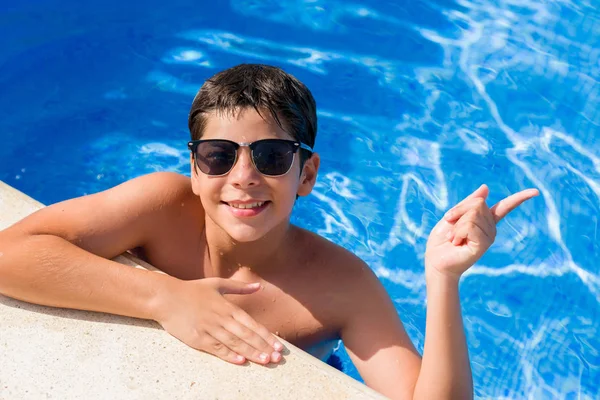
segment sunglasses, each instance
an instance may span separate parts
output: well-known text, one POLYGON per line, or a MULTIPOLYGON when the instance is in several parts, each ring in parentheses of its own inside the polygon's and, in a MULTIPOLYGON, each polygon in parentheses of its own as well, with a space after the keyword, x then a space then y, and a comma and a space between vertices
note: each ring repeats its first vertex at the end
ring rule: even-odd
POLYGON ((191 151, 198 167, 204 174, 215 176, 221 176, 229 173, 237 161, 238 149, 242 147, 249 147, 253 164, 260 173, 267 176, 283 176, 292 168, 296 152, 300 149, 304 149, 312 153, 313 149, 306 144, 290 140, 276 139, 268 139, 260 140, 250 143, 239 143, 222 139, 209 139, 207 140, 196 140, 188 142, 188 147, 191 151))

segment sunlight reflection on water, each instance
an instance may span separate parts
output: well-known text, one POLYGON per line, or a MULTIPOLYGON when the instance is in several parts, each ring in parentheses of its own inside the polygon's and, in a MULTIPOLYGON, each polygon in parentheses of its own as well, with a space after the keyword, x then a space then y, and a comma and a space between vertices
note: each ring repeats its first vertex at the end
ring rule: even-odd
MULTIPOLYGON (((181 15, 160 14, 165 21, 139 16, 139 31, 157 32, 155 37, 135 36, 137 30, 117 31, 107 46, 112 53, 121 41, 132 41, 120 54, 133 54, 133 58, 116 62, 105 81, 91 65, 93 86, 66 75, 62 79, 69 92, 56 85, 58 73, 48 66, 49 84, 39 91, 26 63, 15 74, 24 84, 11 90, 14 103, 29 81, 35 90, 26 103, 39 111, 32 128, 39 137, 23 134, 17 127, 30 126, 31 116, 27 109, 16 117, 7 111, 2 121, 10 146, 0 149, 0 160, 12 159, 1 179, 30 185, 34 196, 41 181, 60 188, 60 195, 91 193, 147 172, 170 170, 190 174, 184 119, 189 103, 204 79, 218 70, 240 62, 275 63, 294 73, 313 90, 319 105, 319 131, 316 148, 324 160, 313 195, 297 202, 294 221, 357 253, 375 270, 393 299, 407 330, 419 349, 423 349, 426 293, 422 266, 427 234, 444 212, 484 182, 490 186, 490 204, 526 187, 537 187, 542 195, 518 209, 499 225, 496 243, 478 264, 465 274, 460 291, 478 398, 596 398, 600 376, 599 332, 600 306, 599 228, 600 152, 599 144, 600 15, 591 2, 488 0, 371 1, 295 0, 290 2, 230 0, 232 24, 188 21, 180 26, 181 15), (43 172, 9 155, 22 146, 33 160, 44 160, 43 172), (150 60, 132 74, 116 80, 129 61, 150 60), (65 168, 68 163, 78 165, 76 173, 65 168)), ((32 58, 39 52, 41 61, 65 47, 93 63, 97 50, 93 41, 81 40, 86 45, 58 42, 47 49, 40 45, 25 54, 32 58)), ((339 352, 346 373, 358 377, 342 347, 339 352)), ((61 23, 66 26, 82 10, 72 10, 61 23)))

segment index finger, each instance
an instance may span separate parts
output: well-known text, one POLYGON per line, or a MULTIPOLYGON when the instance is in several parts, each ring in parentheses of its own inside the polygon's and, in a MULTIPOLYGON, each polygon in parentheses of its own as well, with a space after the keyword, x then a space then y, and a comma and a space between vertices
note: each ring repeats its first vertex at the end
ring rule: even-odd
POLYGON ((528 189, 509 196, 495 204, 490 210, 495 219, 496 223, 502 219, 509 213, 525 201, 531 198, 535 197, 539 195, 539 191, 536 189, 528 189))
POLYGON ((486 200, 489 193, 489 189, 486 184, 482 184, 482 185, 469 195, 453 207, 451 209, 455 209, 470 201, 472 199, 478 197, 480 197, 486 200))

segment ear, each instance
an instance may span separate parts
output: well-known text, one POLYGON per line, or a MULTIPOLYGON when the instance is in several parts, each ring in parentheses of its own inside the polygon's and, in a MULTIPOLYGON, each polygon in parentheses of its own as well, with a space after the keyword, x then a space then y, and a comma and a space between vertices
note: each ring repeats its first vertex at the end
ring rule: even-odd
POLYGON ((193 156, 194 155, 190 154, 191 177, 191 181, 192 189, 193 191, 196 196, 200 196, 199 185, 198 169, 193 156))
POLYGON ((313 153, 311 157, 304 163, 303 170, 300 176, 300 182, 297 193, 300 196, 306 196, 310 194, 316 182, 317 175, 320 163, 320 158, 317 153, 313 153))

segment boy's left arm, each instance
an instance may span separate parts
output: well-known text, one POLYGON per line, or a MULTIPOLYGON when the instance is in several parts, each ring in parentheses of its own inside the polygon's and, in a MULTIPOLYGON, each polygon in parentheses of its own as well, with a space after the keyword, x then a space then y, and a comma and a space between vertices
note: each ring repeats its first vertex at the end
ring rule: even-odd
POLYGON ((485 184, 452 209, 433 229, 429 239, 426 253, 427 311, 425 346, 422 361, 407 335, 392 303, 378 279, 363 268, 360 277, 355 276, 353 282, 361 281, 359 287, 350 287, 353 293, 341 332, 342 339, 351 358, 367 385, 392 399, 465 399, 473 397, 472 379, 467 348, 462 321, 458 291, 458 281, 461 275, 480 258, 494 241, 496 223, 524 201, 537 195, 537 190, 523 191, 503 200, 490 209, 484 203, 489 191, 485 184))
POLYGON ((349 297, 343 307, 339 307, 344 313, 340 336, 351 359, 364 381, 371 388, 392 399, 412 399, 414 390, 421 368, 421 357, 408 336, 398 315, 394 305, 382 284, 371 270, 361 261, 356 261, 361 263, 360 268, 352 268, 358 273, 345 282, 350 282, 343 289, 349 297))

